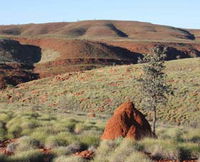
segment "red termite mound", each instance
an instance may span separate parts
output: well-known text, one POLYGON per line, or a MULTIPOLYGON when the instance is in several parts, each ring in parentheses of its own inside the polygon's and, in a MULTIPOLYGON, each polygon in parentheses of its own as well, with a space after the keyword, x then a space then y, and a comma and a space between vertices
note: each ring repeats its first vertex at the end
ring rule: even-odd
POLYGON ((149 137, 153 137, 153 133, 152 133, 150 125, 143 114, 135 108, 133 103, 131 102, 126 102, 121 105, 114 111, 114 115, 109 119, 107 123, 103 134, 101 137, 101 139, 105 139, 109 140, 114 139, 121 137, 133 138, 134 139, 138 140, 142 138, 147 136, 149 137))

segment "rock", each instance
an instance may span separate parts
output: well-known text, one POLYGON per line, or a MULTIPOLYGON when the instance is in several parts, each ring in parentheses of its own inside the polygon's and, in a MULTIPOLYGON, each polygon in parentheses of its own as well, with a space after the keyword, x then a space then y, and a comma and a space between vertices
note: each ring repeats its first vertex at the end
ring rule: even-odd
POLYGON ((101 139, 111 140, 114 139, 121 137, 132 138, 136 140, 138 140, 144 137, 152 137, 154 136, 151 130, 150 124, 148 122, 143 114, 135 108, 133 103, 131 102, 126 102, 119 106, 114 112, 113 116, 109 119, 107 123, 103 134, 101 137, 101 139))
POLYGON ((73 155, 81 157, 85 159, 92 159, 94 156, 94 152, 89 150, 83 150, 85 151, 77 152, 73 155))
POLYGON ((87 116, 91 118, 97 117, 96 116, 96 114, 94 113, 88 113, 87 116))

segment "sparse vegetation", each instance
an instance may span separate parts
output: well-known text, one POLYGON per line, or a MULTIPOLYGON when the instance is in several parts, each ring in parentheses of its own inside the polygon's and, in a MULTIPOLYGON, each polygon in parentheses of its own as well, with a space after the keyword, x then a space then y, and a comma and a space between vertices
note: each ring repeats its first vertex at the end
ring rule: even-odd
MULTIPOLYGON (((65 113, 72 111, 75 112, 94 112, 108 115, 105 116, 109 116, 112 111, 123 102, 127 100, 132 100, 138 109, 147 115, 148 120, 152 122, 152 113, 142 107, 141 100, 143 97, 137 87, 139 86, 137 81, 142 74, 142 65, 129 65, 127 66, 117 66, 102 68, 85 72, 74 73, 61 75, 58 77, 47 78, 20 85, 19 88, 8 88, 0 92, 1 97, 0 100, 0 105, 2 109, 15 109, 28 110, 35 107, 46 114, 50 111, 65 113), (12 96, 9 100, 8 96, 12 96)), ((160 122, 179 125, 189 125, 193 127, 199 127, 200 113, 199 109, 200 105, 199 85, 200 79, 200 66, 198 58, 194 58, 190 59, 185 59, 167 62, 165 72, 167 75, 167 83, 171 84, 174 91, 174 96, 169 96, 167 104, 159 108, 157 112, 157 117, 160 122)), ((69 124, 69 129, 76 127, 76 123, 69 124)))
POLYGON ((105 122, 118 105, 127 100, 132 100, 138 109, 148 115, 148 119, 151 123, 153 117, 152 113, 142 107, 141 101, 143 97, 137 88, 139 84, 137 80, 142 75, 142 65, 117 66, 101 68, 89 71, 72 73, 68 73, 54 77, 42 79, 13 87, 9 87, 4 90, 0 91, 0 142, 11 139, 4 149, 15 153, 8 156, 3 155, 0 151, 0 161, 4 162, 29 161, 53 161, 57 162, 64 161, 82 162, 89 161, 74 155, 76 153, 85 150, 91 150, 95 151, 95 156, 90 161, 97 162, 122 162, 124 159, 128 162, 140 161, 147 162, 157 159, 183 160, 184 159, 198 159, 200 155, 199 145, 200 141, 199 121, 200 117, 199 111, 200 101, 199 89, 200 75, 199 71, 200 69, 198 58, 189 59, 166 62, 166 67, 165 71, 168 75, 167 82, 171 84, 174 90, 174 97, 169 96, 166 105, 162 105, 158 110, 158 126, 157 133, 158 139, 151 139, 147 138, 139 141, 135 141, 125 140, 121 138, 113 141, 101 141, 100 137, 105 126, 105 122))
POLYGON ((157 131, 158 139, 151 139, 147 138, 140 141, 125 140, 122 138, 112 141, 99 141, 103 130, 101 125, 105 125, 105 117, 98 116, 96 117, 86 119, 86 113, 79 113, 82 115, 77 119, 76 113, 67 113, 65 114, 49 112, 49 114, 44 114, 39 111, 35 112, 28 111, 26 112, 8 110, 4 110, 3 113, 9 116, 5 122, 6 126, 5 132, 1 135, 4 140, 14 136, 10 136, 10 129, 13 130, 13 123, 18 122, 18 128, 21 130, 16 137, 16 141, 14 141, 10 144, 14 150, 15 154, 8 157, 0 154, 1 162, 14 161, 32 161, 36 160, 41 161, 45 159, 53 159, 53 161, 79 161, 83 162, 88 161, 73 155, 73 154, 79 151, 87 149, 91 150, 95 150, 95 158, 91 161, 98 162, 102 161, 109 162, 121 162, 125 159, 130 162, 140 160, 140 161, 149 162, 153 159, 180 159, 178 160, 185 159, 198 158, 200 155, 199 142, 200 144, 200 130, 197 128, 192 128, 176 126, 168 126, 159 124, 157 131), (24 125, 22 121, 27 118, 32 121, 36 120, 37 124, 32 127, 23 127, 24 125), (48 154, 41 152, 40 148, 44 148, 52 150, 48 154), (81 125, 81 131, 76 132, 76 125, 81 125), (27 131, 24 133, 23 129, 30 129, 33 131, 27 131))

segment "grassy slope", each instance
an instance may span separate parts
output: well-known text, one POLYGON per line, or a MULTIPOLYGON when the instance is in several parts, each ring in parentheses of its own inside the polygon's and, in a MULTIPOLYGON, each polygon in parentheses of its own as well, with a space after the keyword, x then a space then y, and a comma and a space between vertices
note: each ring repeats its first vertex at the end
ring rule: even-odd
POLYGON ((40 111, 21 111, 16 110, 14 111, 0 110, 0 125, 1 123, 0 132, 0 140, 16 138, 15 142, 9 144, 15 154, 11 156, 3 156, 2 151, 0 153, 0 162, 33 161, 49 161, 53 158, 57 162, 71 162, 86 162, 86 160, 80 159, 78 160, 75 156, 71 155, 79 150, 91 149, 95 151, 95 156, 92 162, 104 162, 123 161, 125 158, 127 162, 139 161, 150 162, 150 158, 142 152, 148 152, 152 159, 169 159, 173 160, 178 159, 180 160, 185 159, 197 159, 200 155, 200 149, 198 146, 200 139, 199 129, 192 128, 161 125, 158 126, 157 131, 158 139, 151 139, 147 138, 139 141, 123 140, 120 138, 114 141, 101 141, 100 138, 106 121, 101 117, 97 116, 92 118, 87 117, 84 113, 75 114, 67 113, 58 114, 56 113, 43 113, 40 111), (49 153, 45 154, 39 147, 51 149, 49 153))
MULTIPOLYGON (((137 107, 137 108, 142 109, 140 103, 142 97, 138 88, 138 83, 136 80, 142 74, 141 65, 128 65, 124 66, 117 66, 102 68, 85 72, 69 73, 51 78, 42 79, 19 85, 19 88, 8 88, 0 92, 1 97, 0 99, 1 107, 4 108, 12 107, 10 108, 28 107, 28 108, 37 106, 43 109, 47 108, 51 109, 77 111, 98 111, 104 113, 112 112, 118 105, 127 100, 133 100, 137 107)), ((196 57, 191 59, 185 59, 167 62, 167 67, 166 72, 168 75, 168 82, 172 84, 175 91, 175 95, 170 97, 167 105, 159 109, 159 117, 162 121, 175 122, 178 124, 195 124, 199 121, 200 115, 200 60, 196 57)), ((142 111, 148 114, 149 119, 151 119, 151 113, 147 109, 142 111)))

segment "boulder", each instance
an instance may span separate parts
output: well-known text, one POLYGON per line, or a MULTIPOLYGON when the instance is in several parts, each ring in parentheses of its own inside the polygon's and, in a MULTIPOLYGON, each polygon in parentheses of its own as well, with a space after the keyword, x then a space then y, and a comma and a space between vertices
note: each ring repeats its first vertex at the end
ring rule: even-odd
POLYGON ((148 122, 145 118, 145 115, 144 115, 133 106, 135 105, 131 102, 126 102, 119 106, 114 112, 113 116, 109 119, 107 123, 103 134, 101 137, 101 139, 111 140, 114 139, 121 137, 131 138, 137 140, 138 140, 144 137, 152 137, 154 136, 151 130, 150 124, 148 122))

